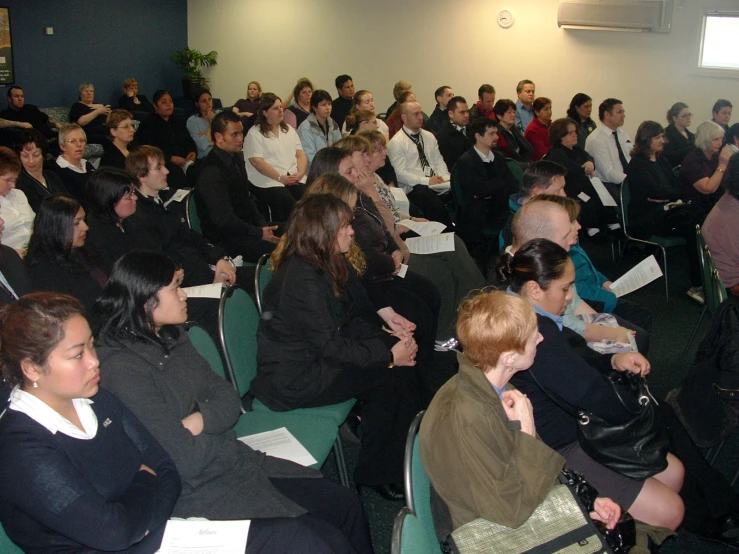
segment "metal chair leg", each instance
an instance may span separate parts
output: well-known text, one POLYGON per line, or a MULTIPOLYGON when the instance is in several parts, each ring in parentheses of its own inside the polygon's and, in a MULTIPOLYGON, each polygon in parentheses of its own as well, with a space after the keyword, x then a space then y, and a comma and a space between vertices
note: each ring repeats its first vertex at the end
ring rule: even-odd
POLYGON ((343 446, 340 438, 338 435, 333 446, 333 450, 337 466, 340 482, 344 487, 350 488, 350 483, 343 450, 343 446))
POLYGON ((699 319, 683 352, 683 356, 687 354, 694 340, 700 326, 705 315, 707 311, 707 305, 704 306, 699 319))
POLYGON ((670 301, 669 300, 668 279, 668 270, 667 266, 668 264, 667 259, 666 250, 663 246, 659 246, 662 251, 663 259, 663 265, 664 269, 663 269, 665 284, 666 302, 670 301))

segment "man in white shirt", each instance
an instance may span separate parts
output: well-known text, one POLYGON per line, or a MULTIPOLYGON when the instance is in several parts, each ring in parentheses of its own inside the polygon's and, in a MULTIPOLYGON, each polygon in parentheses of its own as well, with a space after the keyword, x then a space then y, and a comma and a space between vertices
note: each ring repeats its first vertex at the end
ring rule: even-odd
POLYGON ((626 177, 627 169, 633 144, 626 132, 622 129, 625 119, 625 110, 621 101, 614 98, 608 98, 599 105, 599 115, 602 125, 596 128, 586 139, 585 149, 594 158, 595 174, 606 186, 614 197, 618 198, 620 185, 626 177))
POLYGON ((440 153, 437 141, 433 134, 423 129, 423 112, 420 104, 416 102, 407 102, 398 106, 403 124, 402 128, 389 142, 387 148, 390 161, 397 175, 398 184, 406 193, 410 201, 418 207, 429 220, 438 221, 450 226, 451 218, 437 192, 445 192, 449 190, 450 174, 440 153))

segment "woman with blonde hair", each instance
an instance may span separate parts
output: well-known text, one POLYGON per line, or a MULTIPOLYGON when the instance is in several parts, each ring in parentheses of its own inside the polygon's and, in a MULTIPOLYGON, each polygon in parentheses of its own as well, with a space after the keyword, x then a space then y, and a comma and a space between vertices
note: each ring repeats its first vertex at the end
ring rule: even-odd
POLYGON ((154 112, 154 108, 145 95, 138 95, 139 86, 137 80, 133 78, 126 78, 123 82, 122 90, 123 94, 118 101, 118 108, 132 112, 136 111, 141 112, 152 113, 154 112))
MULTIPOLYGON (((375 102, 372 93, 367 90, 359 90, 354 94, 352 107, 350 111, 350 115, 362 110, 370 111, 372 114, 376 114, 375 102)), ((375 118, 377 128, 389 141, 389 131, 386 123, 381 119, 375 118)), ((349 132, 348 122, 345 119, 342 131, 343 135, 349 132)))
POLYGON ((246 98, 240 99, 234 104, 233 109, 234 112, 241 117, 252 117, 257 111, 259 105, 258 100, 262 93, 262 88, 259 82, 255 81, 248 82, 246 98))
POLYGON ((127 110, 117 109, 111 112, 106 121, 106 128, 109 134, 109 139, 103 143, 103 156, 101 157, 99 166, 111 166, 124 169, 126 159, 129 153, 129 147, 133 141, 136 130, 136 126, 133 121, 133 114, 127 110))

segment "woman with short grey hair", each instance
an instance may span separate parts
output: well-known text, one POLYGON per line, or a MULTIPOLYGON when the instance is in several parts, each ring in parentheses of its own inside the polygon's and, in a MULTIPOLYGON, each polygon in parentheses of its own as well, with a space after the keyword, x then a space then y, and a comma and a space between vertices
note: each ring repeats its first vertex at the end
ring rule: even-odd
POLYGON ((95 90, 92 83, 85 81, 78 87, 78 95, 79 101, 72 105, 69 114, 69 122, 76 123, 85 129, 89 142, 101 145, 107 136, 107 132, 105 126, 106 119, 111 110, 110 105, 104 104, 94 103, 94 96, 95 90))

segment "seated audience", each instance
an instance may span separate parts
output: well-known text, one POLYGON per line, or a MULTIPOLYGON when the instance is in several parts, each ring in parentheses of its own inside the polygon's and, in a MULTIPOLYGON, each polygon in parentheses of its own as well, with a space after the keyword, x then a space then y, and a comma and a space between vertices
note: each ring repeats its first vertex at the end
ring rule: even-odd
POLYGON ((61 124, 51 118, 34 105, 25 103, 25 98, 23 89, 18 86, 10 86, 7 91, 8 107, 0 113, 0 118, 10 122, 15 122, 23 125, 18 125, 18 127, 35 129, 40 132, 48 139, 56 139, 57 133, 61 127, 61 124))
POLYGON ((133 116, 129 111, 118 109, 111 112, 106 121, 106 127, 109 134, 108 139, 103 144, 104 153, 100 160, 100 167, 107 166, 116 167, 121 169, 125 168, 126 159, 129 154, 129 148, 133 149, 132 143, 133 143, 136 130, 133 121, 133 116))
POLYGON ((586 94, 582 93, 577 93, 572 99, 569 107, 567 111, 567 116, 577 124, 578 136, 578 140, 577 145, 581 148, 585 149, 585 143, 587 138, 597 126, 591 117, 592 109, 592 98, 586 94))
POLYGON ((612 207, 605 207, 593 187, 590 180, 594 175, 595 168, 592 157, 583 149, 577 145, 578 133, 576 122, 568 118, 562 118, 553 122, 549 128, 549 132, 552 148, 544 158, 559 164, 566 168, 567 172, 565 179, 565 192, 568 197, 578 200, 582 203, 581 223, 593 236, 598 230, 607 231, 608 226, 617 222, 616 210, 612 207), (583 193, 587 199, 583 198, 583 193))
POLYGON ((105 122, 107 117, 111 111, 111 107, 106 104, 98 104, 94 103, 94 95, 95 91, 93 85, 88 82, 83 82, 78 89, 79 93, 79 101, 74 104, 70 109, 69 118, 70 123, 75 123, 81 126, 85 131, 89 142, 95 144, 103 144, 107 134, 105 127, 105 122))
POLYGON ((397 176, 398 184, 406 193, 410 201, 418 206, 425 217, 449 226, 452 222, 442 201, 430 186, 448 184, 450 177, 447 167, 439 151, 437 141, 433 134, 423 129, 423 113, 420 105, 416 101, 400 105, 399 111, 403 126, 402 130, 393 137, 388 144, 388 156, 397 176))
MULTIPOLYGON (((354 215, 350 207, 334 196, 327 194, 308 195, 296 205, 280 245, 271 258, 274 276, 264 291, 264 308, 272 317, 261 319, 257 336, 259 347, 257 376, 252 383, 251 392, 271 409, 280 411, 335 404, 357 397, 361 424, 361 448, 353 479, 358 485, 374 488, 386 499, 402 499, 403 459, 408 428, 416 413, 423 408, 415 366, 418 347, 414 338, 415 325, 388 307, 379 309, 371 303, 353 267, 345 257, 352 245, 354 215)), ((344 179, 337 175, 324 175, 316 183, 325 178, 344 179)))
POLYGON ((157 90, 153 97, 155 112, 141 122, 137 136, 139 144, 145 144, 157 147, 164 152, 170 174, 169 183, 173 189, 183 188, 187 184, 193 182, 193 173, 187 174, 188 170, 194 164, 197 157, 197 148, 188 131, 185 119, 174 111, 174 104, 171 94, 165 90, 157 90))
POLYGON ((551 100, 545 97, 538 97, 533 104, 533 109, 535 116, 526 129, 524 135, 526 139, 531 145, 533 149, 532 160, 537 161, 541 159, 548 153, 552 146, 549 135, 549 129, 552 119, 552 104, 551 100))
POLYGON ((516 118, 516 124, 523 133, 535 118, 533 105, 535 98, 535 85, 533 81, 526 79, 519 81, 516 87, 516 91, 518 99, 516 102, 517 111, 516 118))
POLYGON ((449 119, 447 103, 456 96, 452 88, 445 85, 436 89, 435 93, 436 107, 429 118, 428 125, 428 129, 437 136, 442 132, 446 130, 449 119))
POLYGON ((294 129, 296 130, 308 116, 311 112, 311 106, 310 102, 314 87, 310 80, 306 78, 300 78, 296 84, 291 95, 287 99, 288 106, 284 112, 284 121, 294 129))
POLYGON ((119 99, 118 104, 118 108, 131 112, 139 112, 154 113, 154 108, 145 95, 138 94, 138 82, 133 78, 126 78, 123 82, 122 90, 123 94, 119 99))
POLYGON ((599 105, 599 118, 602 124, 589 134, 586 140, 585 149, 593 158, 595 167, 595 176, 602 181, 614 198, 618 198, 618 187, 625 179, 630 159, 629 154, 633 146, 629 136, 622 128, 625 120, 625 110, 621 101, 614 98, 608 98, 599 105))
POLYGON ((331 116, 332 110, 331 96, 327 91, 319 89, 313 92, 310 100, 311 114, 298 126, 297 133, 307 158, 308 166, 312 162, 314 155, 322 148, 331 146, 341 138, 341 130, 331 116))
POLYGON ((246 98, 237 100, 233 107, 233 111, 242 118, 250 118, 257 113, 259 102, 259 98, 262 93, 262 89, 260 83, 256 81, 248 82, 246 98))
POLYGON ((577 439, 577 420, 553 401, 549 395, 556 395, 563 402, 593 414, 615 426, 630 421, 638 407, 636 395, 623 403, 602 373, 609 371, 628 371, 641 375, 649 374, 650 366, 648 360, 638 353, 603 355, 593 352, 585 359, 569 344, 561 325, 561 317, 572 298, 575 269, 565 249, 547 239, 537 239, 524 244, 514 255, 506 254, 499 260, 498 270, 501 279, 511 291, 529 302, 537 313, 539 332, 543 338, 537 349, 536 356, 528 372, 519 372, 512 377, 513 385, 530 399, 534 412, 534 421, 538 436, 549 446, 562 455, 568 468, 581 472, 600 494, 607 495, 630 512, 634 518, 647 524, 676 529, 683 519, 684 505, 678 493, 683 485, 684 469, 679 459, 667 453, 668 467, 653 477, 643 480, 628 478, 600 464, 585 454, 577 439))
MULTIPOLYGON (((349 113, 351 115, 360 111, 369 111, 375 116, 376 112, 374 99, 371 92, 364 90, 360 90, 355 93, 353 97, 353 103, 349 113)), ((385 136, 389 141, 389 129, 385 121, 375 117, 377 127, 385 136)), ((349 121, 345 118, 342 128, 342 134, 352 131, 349 127, 349 121)), ((355 126, 358 120, 355 118, 355 126)))
POLYGON ((725 99, 718 99, 715 103, 712 109, 712 121, 724 129, 725 132, 728 131, 729 123, 731 118, 733 106, 731 102, 725 99))
POLYGON ((726 145, 728 145, 733 154, 739 152, 739 123, 734 123, 729 129, 725 136, 724 141, 726 145))
POLYGON ((273 221, 286 221, 296 201, 302 197, 308 164, 307 158, 295 129, 287 124, 283 118, 283 109, 281 99, 272 93, 265 93, 260 98, 260 106, 254 126, 248 132, 244 141, 243 152, 247 161, 246 168, 248 179, 253 186, 252 191, 258 201, 268 204, 271 210, 273 221))
POLYGON ((410 82, 403 80, 398 80, 393 87, 393 96, 395 100, 389 107, 386 111, 385 115, 386 119, 389 118, 397 106, 400 95, 404 92, 412 90, 412 85, 410 82))
POLYGON ((691 123, 693 114, 690 111, 689 107, 684 102, 677 102, 668 110, 667 115, 668 126, 665 129, 665 136, 664 155, 673 167, 681 165, 684 158, 688 154, 695 148, 695 135, 687 128, 691 123))
POLYGON ((468 126, 468 131, 475 142, 474 147, 468 150, 460 157, 454 170, 455 188, 461 195, 456 231, 472 251, 481 248, 484 228, 502 229, 509 215, 508 198, 519 190, 517 178, 512 174, 500 152, 496 150, 501 122, 485 118, 475 120, 468 126))
POLYGON ((209 153, 213 146, 210 131, 210 125, 216 113, 213 109, 213 102, 212 95, 209 90, 201 89, 195 93, 193 103, 193 114, 187 119, 186 126, 191 137, 196 146, 198 159, 203 158, 209 153))
POLYGON ((448 101, 447 105, 448 111, 446 127, 442 131, 434 134, 437 138, 440 152, 445 162, 447 168, 453 168, 461 156, 470 149, 474 138, 469 135, 468 126, 470 122, 470 112, 466 100, 460 96, 455 96, 448 101))
POLYGON ((470 109, 470 119, 473 120, 483 118, 496 119, 496 116, 493 110, 495 103, 495 98, 496 92, 494 87, 489 84, 482 84, 478 90, 478 102, 470 109))
POLYGON ((86 185, 88 178, 95 170, 94 166, 84 159, 85 148, 88 141, 84 130, 76 123, 63 125, 58 137, 61 153, 50 166, 60 179, 65 189, 84 206, 86 185))
POLYGON ((493 109, 498 123, 498 141, 497 148, 503 152, 507 157, 514 160, 525 169, 532 160, 533 152, 533 148, 523 135, 523 133, 516 123, 516 105, 512 100, 506 99, 502 99, 497 101, 493 109))
POLYGON ((681 196, 682 200, 691 203, 701 224, 708 213, 724 192, 722 180, 732 153, 731 149, 727 146, 722 147, 724 132, 723 128, 713 122, 705 121, 697 128, 695 138, 696 147, 684 158, 680 168, 681 196))
MULTIPOLYGON (((416 102, 416 96, 412 91, 408 90, 401 93, 398 98, 396 104, 396 109, 394 109, 393 113, 388 116, 385 122, 388 128, 389 140, 402 128, 403 124, 402 120, 400 116, 400 111, 399 107, 410 102, 416 102)), ((427 118, 426 118, 425 114, 423 114, 424 123, 427 118)))
POLYGON ((686 294, 692 298, 704 301, 701 273, 695 235, 695 226, 699 221, 692 206, 681 204, 666 210, 667 205, 680 199, 680 181, 672 169, 672 164, 663 153, 666 146, 666 131, 655 121, 645 121, 638 128, 629 166, 628 178, 631 201, 629 205, 629 230, 631 235, 647 240, 653 235, 664 236, 678 236, 684 238, 687 244, 689 272, 691 287, 686 294))
MULTIPOLYGON (((533 408, 530 400, 508 382, 516 373, 528 370, 534 362, 542 336, 538 330, 536 313, 524 299, 501 291, 488 291, 469 299, 460 306, 456 333, 465 352, 457 354, 460 371, 438 391, 425 414, 419 431, 421 457, 433 487, 432 495, 438 494, 450 512, 449 528, 442 530, 442 522, 435 518, 437 534, 444 535, 478 518, 511 528, 519 528, 543 501, 554 485, 565 461, 563 457, 545 444, 537 434, 533 408)), ((591 518, 613 528, 619 520, 621 508, 609 498, 597 497, 591 506, 591 518)))
POLYGON ((79 552, 122 551, 152 554, 158 551, 167 521, 181 491, 181 484, 176 465, 149 432, 115 395, 99 389, 99 364, 90 330, 80 303, 68 296, 52 293, 35 293, 26 296, 4 309, 0 317, 0 353, 4 378, 14 386, 7 411, 0 422, 0 518, 6 534, 26 552, 75 551, 79 552))
POLYGON ((256 263, 263 253, 271 253, 279 239, 273 233, 278 226, 268 226, 249 195, 249 183, 246 177, 247 171, 242 153, 243 143, 243 126, 238 116, 234 113, 222 112, 215 116, 211 125, 214 147, 205 159, 197 180, 197 184, 194 192, 204 237, 212 243, 224 248, 229 255, 234 257, 241 255, 245 262, 256 263))
POLYGON ((115 394, 136 415, 172 458, 185 484, 171 514, 177 518, 202 517, 215 520, 251 519, 246 550, 258 552, 372 552, 367 523, 359 500, 353 492, 325 479, 315 470, 253 450, 238 439, 232 428, 240 416, 240 399, 231 385, 213 372, 208 363, 196 350, 182 326, 189 319, 186 295, 180 287, 181 275, 173 262, 160 252, 137 251, 127 254, 116 265, 94 311, 102 323, 96 331, 96 344, 102 367, 101 386, 115 394))
POLYGON ((737 229, 739 209, 739 156, 733 155, 728 163, 724 184, 726 192, 714 206, 706 218, 702 228, 702 233, 709 248, 721 278, 724 284, 734 296, 739 296, 739 233, 737 229))
POLYGON ((13 248, 21 257, 25 256, 35 215, 23 191, 16 189, 16 181, 21 171, 22 166, 18 156, 9 148, 0 146, 0 215, 4 222, 4 229, 2 235, 2 244, 13 248))
POLYGON ((85 220, 85 211, 75 199, 65 194, 55 194, 46 198, 41 204, 34 222, 33 231, 25 260, 34 291, 52 291, 73 296, 85 307, 85 311, 89 314, 107 279, 107 275, 99 268, 100 256, 85 245, 89 228, 85 220))
POLYGON ((44 167, 44 160, 47 150, 47 142, 45 138, 38 130, 24 130, 17 135, 14 148, 19 157, 23 167, 16 182, 17 189, 24 192, 33 211, 37 212, 41 202, 45 197, 58 192, 68 192, 59 176, 53 171, 44 167))
POLYGON ((337 90, 337 96, 332 103, 332 117, 340 129, 343 128, 344 120, 349 113, 353 106, 353 99, 355 92, 354 84, 351 75, 343 74, 336 77, 335 82, 335 86, 337 90))
MULTIPOLYGON (((34 290, 23 260, 17 252, 10 247, 0 244, 0 282, 4 285, 0 287, 0 306, 11 303, 20 297, 34 290)), ((0 236, 4 228, 4 222, 0 216, 0 236)), ((2 390, 3 398, 7 399, 7 390, 2 390)))
POLYGON ((361 109, 348 114, 344 121, 344 126, 345 130, 348 134, 352 135, 365 130, 379 130, 379 121, 373 111, 361 109))

